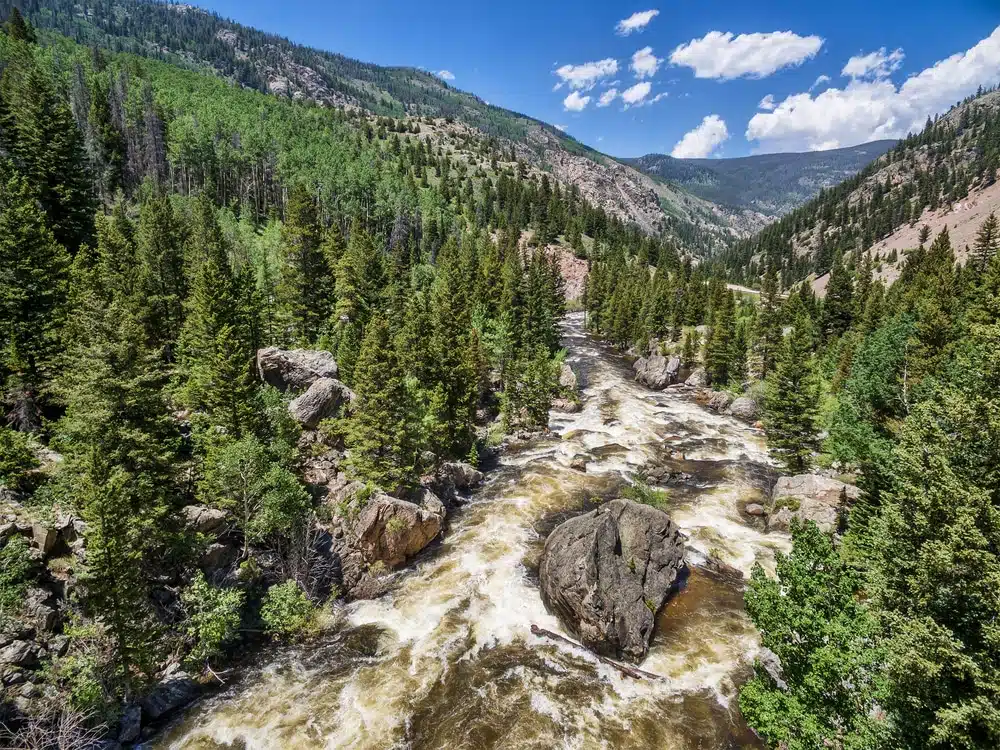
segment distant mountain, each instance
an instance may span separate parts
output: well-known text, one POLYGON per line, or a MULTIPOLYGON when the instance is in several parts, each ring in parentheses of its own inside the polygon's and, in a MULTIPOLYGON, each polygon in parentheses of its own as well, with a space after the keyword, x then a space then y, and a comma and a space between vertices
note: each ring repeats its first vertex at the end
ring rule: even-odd
MULTIPOLYGON (((473 95, 457 90, 436 76, 417 68, 380 66, 292 43, 288 39, 235 23, 191 5, 142 0, 19 0, 15 2, 37 28, 56 31, 82 44, 119 52, 127 52, 214 74, 249 88, 288 98, 314 101, 325 106, 359 110, 379 116, 435 118, 430 137, 442 148, 473 144, 482 155, 497 151, 515 156, 532 170, 547 173, 566 186, 577 186, 581 195, 593 205, 647 233, 671 233, 685 250, 700 255, 715 251, 735 237, 746 237, 765 223, 760 215, 719 205, 669 181, 651 177, 630 166, 587 147, 551 125, 522 114, 491 105, 473 95)), ((0 18, 6 17, 15 1, 0 0, 0 18)))
POLYGON ((831 187, 853 176, 896 144, 894 140, 883 140, 852 147, 818 152, 769 154, 727 159, 678 159, 662 154, 651 154, 635 159, 622 160, 648 175, 664 180, 708 201, 738 210, 756 211, 771 217, 780 217, 814 197, 823 189, 831 187))
POLYGON ((922 132, 907 137, 852 177, 822 193, 749 239, 738 241, 724 254, 724 261, 736 278, 752 282, 765 265, 781 268, 785 281, 801 280, 812 272, 825 273, 839 253, 857 258, 870 253, 876 264, 882 264, 881 278, 892 281, 908 250, 918 246, 920 230, 925 224, 932 233, 948 228, 960 258, 965 254, 964 245, 973 242, 976 230, 989 212, 1000 208, 1000 191, 997 186, 1000 169, 1000 90, 982 91, 953 107, 948 113, 929 121, 922 132))

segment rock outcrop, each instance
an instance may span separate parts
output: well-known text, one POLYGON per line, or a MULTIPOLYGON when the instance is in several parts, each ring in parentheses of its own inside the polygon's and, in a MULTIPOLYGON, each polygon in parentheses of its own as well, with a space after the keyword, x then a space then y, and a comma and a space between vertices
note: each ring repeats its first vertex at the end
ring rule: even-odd
POLYGON ((319 350, 284 350, 273 346, 257 351, 257 368, 261 379, 282 391, 307 389, 316 381, 322 378, 336 379, 338 374, 337 364, 330 352, 319 350))
POLYGON ((774 530, 787 531, 794 517, 804 521, 814 521, 822 531, 829 532, 837 527, 843 506, 857 499, 860 493, 857 487, 824 476, 810 474, 779 478, 772 492, 770 509, 768 515, 768 528, 774 530))
POLYGON ((184 671, 176 665, 165 673, 163 677, 153 688, 141 702, 142 717, 148 720, 156 720, 182 707, 193 700, 198 694, 198 687, 196 682, 184 671))
POLYGON ((733 395, 725 391, 712 391, 708 398, 707 407, 717 412, 723 412, 727 410, 734 401, 733 395))
POLYGON ((696 388, 703 388, 707 387, 709 383, 709 379, 707 371, 705 367, 697 367, 689 376, 685 381, 685 385, 696 388))
POLYGON ((181 513, 186 528, 192 532, 212 535, 220 533, 227 526, 227 514, 224 510, 197 505, 192 505, 183 507, 181 513))
POLYGON ((760 409, 758 403, 752 398, 748 396, 743 396, 734 400, 728 409, 727 413, 741 420, 749 422, 755 422, 760 416, 760 409))
POLYGON ((322 420, 334 415, 339 407, 354 400, 354 393, 341 382, 331 378, 320 378, 311 384, 306 392, 295 399, 289 405, 289 411, 294 419, 308 429, 315 429, 322 420))
POLYGON ((636 361, 634 365, 636 372, 635 380, 655 390, 661 390, 676 382, 681 366, 681 361, 679 357, 675 356, 668 358, 658 354, 654 354, 646 358, 642 358, 636 361))
POLYGON ((578 380, 577 376, 571 367, 564 362, 561 365, 559 383, 560 387, 567 390, 575 391, 578 386, 578 380))
POLYGON ((639 663, 646 655, 654 632, 655 616, 666 600, 684 566, 684 538, 668 516, 659 509, 618 498, 591 512, 564 522, 547 538, 540 564, 541 595, 545 604, 585 646, 600 654, 639 663))
POLYGON ((353 527, 354 544, 368 564, 381 562, 391 569, 400 565, 426 547, 438 534, 441 530, 444 517, 437 507, 429 508, 379 493, 370 498, 361 511, 353 527))

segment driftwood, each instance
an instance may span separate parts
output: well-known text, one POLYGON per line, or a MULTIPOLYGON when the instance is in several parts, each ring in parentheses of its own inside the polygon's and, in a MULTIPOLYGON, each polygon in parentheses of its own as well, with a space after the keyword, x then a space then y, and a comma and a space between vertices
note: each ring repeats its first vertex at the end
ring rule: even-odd
POLYGON ((636 679, 666 680, 663 676, 642 670, 636 667, 619 662, 589 651, 584 646, 558 634, 533 624, 530 629, 533 635, 546 637, 579 649, 586 650, 601 662, 617 670, 626 676, 636 679))

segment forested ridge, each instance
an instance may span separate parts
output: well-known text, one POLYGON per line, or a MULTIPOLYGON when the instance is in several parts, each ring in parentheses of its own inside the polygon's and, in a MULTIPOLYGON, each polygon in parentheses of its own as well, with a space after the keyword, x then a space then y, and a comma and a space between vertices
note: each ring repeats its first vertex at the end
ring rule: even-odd
POLYGON ((982 90, 955 106, 949 113, 929 120, 921 132, 910 135, 851 179, 821 193, 817 198, 796 209, 751 238, 737 241, 724 254, 724 261, 734 277, 745 283, 759 277, 767 267, 774 267, 794 282, 814 271, 818 276, 829 271, 837 254, 861 254, 902 225, 918 225, 925 210, 935 211, 965 199, 971 191, 994 184, 1000 159, 1000 118, 997 113, 998 99, 995 90, 982 90))

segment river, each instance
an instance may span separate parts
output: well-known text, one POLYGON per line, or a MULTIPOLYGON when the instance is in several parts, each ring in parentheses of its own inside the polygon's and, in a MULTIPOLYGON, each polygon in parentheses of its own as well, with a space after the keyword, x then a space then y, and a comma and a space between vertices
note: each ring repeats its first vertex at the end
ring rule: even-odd
POLYGON ((531 635, 530 625, 565 632, 541 603, 536 573, 544 538, 557 523, 600 500, 614 497, 628 476, 649 466, 669 467, 670 514, 689 537, 689 562, 710 553, 748 573, 756 560, 771 568, 775 550, 788 550, 788 536, 762 532, 739 512, 747 495, 766 483, 767 461, 761 436, 735 420, 708 412, 682 391, 652 392, 634 382, 626 360, 584 333, 582 314, 572 314, 564 322, 565 345, 583 386, 581 413, 551 416, 552 435, 507 453, 471 502, 451 518, 445 540, 424 552, 385 597, 341 606, 327 633, 315 643, 274 653, 223 691, 192 708, 151 744, 158 749, 426 748, 473 749, 498 748, 663 748, 673 750, 760 747, 736 711, 736 688, 748 674, 758 646, 756 633, 744 612, 740 588, 694 569, 685 587, 664 607, 644 670, 665 676, 663 681, 627 679, 582 651, 531 635), (586 472, 569 468, 578 454, 589 456, 586 472))

